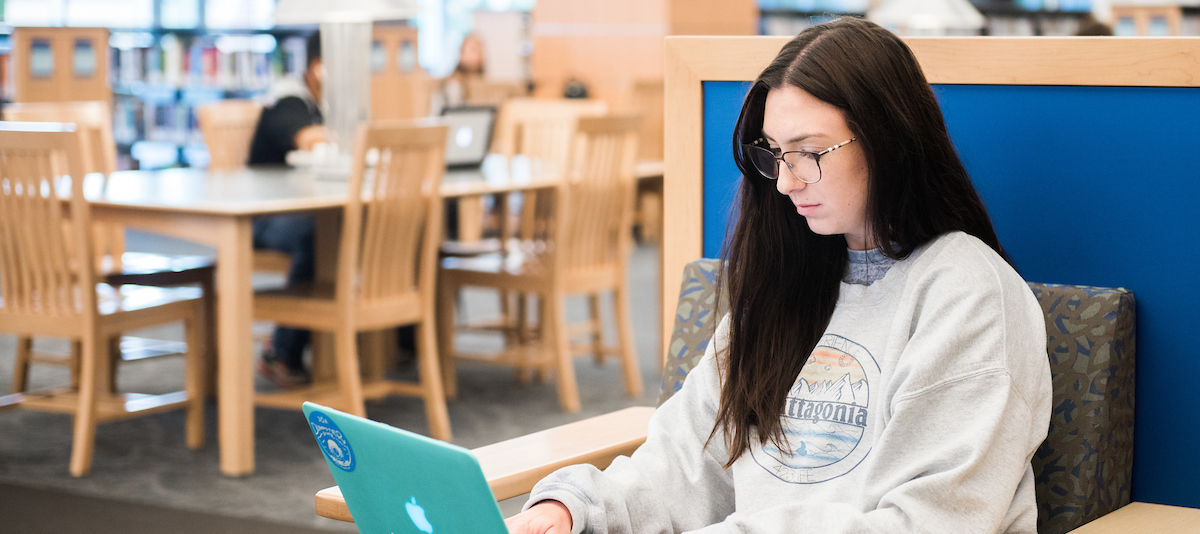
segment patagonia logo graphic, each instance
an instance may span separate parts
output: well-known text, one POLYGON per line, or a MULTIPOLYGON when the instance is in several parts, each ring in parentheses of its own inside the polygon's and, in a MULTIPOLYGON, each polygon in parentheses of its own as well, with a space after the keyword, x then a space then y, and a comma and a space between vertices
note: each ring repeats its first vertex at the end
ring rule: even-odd
POLYGON ((352 448, 344 435, 333 421, 320 411, 312 411, 309 417, 309 423, 318 444, 330 461, 344 471, 351 472, 355 469, 356 461, 352 448))
POLYGON ((840 336, 825 334, 812 353, 788 395, 782 416, 783 431, 789 450, 781 450, 772 443, 764 443, 750 448, 752 458, 761 466, 783 481, 798 484, 818 483, 840 477, 856 467, 870 451, 869 437, 871 385, 878 383, 880 369, 874 358, 864 347, 840 336))

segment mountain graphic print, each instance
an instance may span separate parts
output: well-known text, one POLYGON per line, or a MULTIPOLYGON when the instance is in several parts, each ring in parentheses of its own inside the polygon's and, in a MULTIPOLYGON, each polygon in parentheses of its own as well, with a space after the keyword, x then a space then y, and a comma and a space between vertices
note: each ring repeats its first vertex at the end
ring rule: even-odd
POLYGON ((783 481, 800 484, 820 483, 841 476, 855 468, 870 451, 870 445, 865 438, 869 436, 871 384, 878 383, 879 367, 873 356, 863 346, 840 336, 826 333, 812 353, 790 391, 785 403, 782 423, 787 451, 767 442, 751 448, 751 455, 758 464, 783 481))

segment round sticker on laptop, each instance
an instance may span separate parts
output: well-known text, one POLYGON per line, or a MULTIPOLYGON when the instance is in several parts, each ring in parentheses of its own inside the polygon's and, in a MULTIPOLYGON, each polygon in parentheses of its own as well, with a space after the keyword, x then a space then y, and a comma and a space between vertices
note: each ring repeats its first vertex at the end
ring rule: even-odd
POLYGON ((312 411, 309 417, 309 423, 317 442, 330 461, 344 471, 350 472, 355 469, 356 463, 353 451, 345 436, 331 419, 320 411, 312 411))

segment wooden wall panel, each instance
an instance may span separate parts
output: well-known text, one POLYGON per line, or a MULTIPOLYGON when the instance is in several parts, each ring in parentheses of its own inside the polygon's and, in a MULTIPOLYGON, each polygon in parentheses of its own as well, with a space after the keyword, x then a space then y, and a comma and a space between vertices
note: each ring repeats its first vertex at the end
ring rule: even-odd
POLYGON ((634 81, 642 79, 662 79, 663 36, 615 36, 589 35, 585 36, 545 36, 538 38, 535 50, 542 50, 546 53, 534 53, 532 65, 535 82, 535 97, 562 97, 564 83, 572 76, 584 81, 589 88, 589 97, 603 99, 614 109, 624 109, 631 100, 634 81))
POLYGON ((673 0, 669 4, 670 35, 756 35, 758 31, 759 10, 755 1, 707 0, 673 0))
POLYGON ((643 80, 661 80, 663 76, 663 38, 668 35, 689 34, 724 35, 752 35, 757 33, 758 8, 755 0, 611 0, 604 2, 583 2, 579 0, 540 0, 533 12, 533 41, 532 74, 535 84, 535 97, 561 97, 565 80, 574 76, 587 84, 590 96, 606 100, 612 109, 627 109, 632 105, 634 84, 643 80))

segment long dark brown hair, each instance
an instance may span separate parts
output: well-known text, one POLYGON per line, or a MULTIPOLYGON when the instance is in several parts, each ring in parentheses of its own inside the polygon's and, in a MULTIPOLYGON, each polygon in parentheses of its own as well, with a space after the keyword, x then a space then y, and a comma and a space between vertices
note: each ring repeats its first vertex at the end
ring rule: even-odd
POLYGON ((902 260, 920 246, 945 233, 957 230, 973 235, 1004 256, 984 206, 950 140, 940 108, 911 50, 892 32, 862 19, 844 18, 808 28, 788 43, 757 79, 745 99, 733 136, 733 155, 742 175, 738 215, 723 249, 724 271, 720 279, 730 312, 729 348, 719 359, 723 382, 716 425, 710 438, 723 429, 730 454, 727 468, 750 446, 753 428, 762 442, 771 442, 786 451, 780 419, 786 396, 829 323, 848 262, 847 245, 843 235, 819 235, 810 230, 804 217, 797 215, 792 201, 756 171, 741 147, 761 138, 766 96, 771 89, 792 85, 839 109, 866 158, 868 176, 866 219, 867 242, 881 246, 887 256, 902 260))

